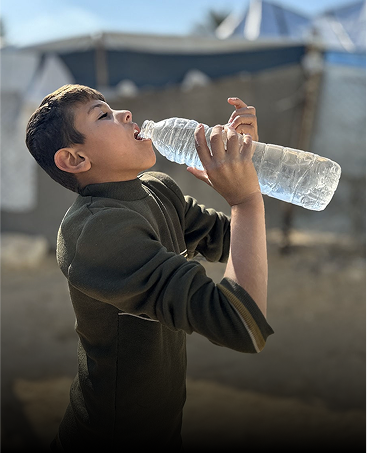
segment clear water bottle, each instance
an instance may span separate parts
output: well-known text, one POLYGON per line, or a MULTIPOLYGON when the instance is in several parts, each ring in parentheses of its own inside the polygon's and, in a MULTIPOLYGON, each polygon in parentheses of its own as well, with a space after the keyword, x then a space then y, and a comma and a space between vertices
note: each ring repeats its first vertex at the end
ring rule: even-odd
MULTIPOLYGON (((312 153, 276 145, 262 143, 253 141, 254 152, 253 157, 253 162, 258 175, 261 192, 266 195, 312 210, 321 211, 328 205, 337 187, 341 173, 341 169, 339 165, 331 160, 312 153)), ((140 134, 140 138, 150 138, 158 151, 170 161, 202 169, 203 167, 195 147, 194 131, 199 122, 182 118, 170 118, 157 122, 148 119, 143 123, 140 134)), ((212 128, 204 124, 206 140, 210 148, 209 141, 212 128)))

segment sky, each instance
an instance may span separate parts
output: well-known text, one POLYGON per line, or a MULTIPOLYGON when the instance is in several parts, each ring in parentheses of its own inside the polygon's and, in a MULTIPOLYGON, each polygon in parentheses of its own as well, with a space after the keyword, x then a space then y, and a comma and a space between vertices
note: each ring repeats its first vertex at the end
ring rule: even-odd
MULTIPOLYGON (((108 32, 115 32, 174 35, 189 35, 197 25, 205 22, 209 10, 228 13, 232 11, 240 13, 247 10, 249 0, 2 0, 0 4, 0 15, 5 33, 6 42, 13 45, 22 46, 103 31, 108 32)), ((355 2, 355 0, 271 0, 277 4, 287 6, 295 11, 308 15, 313 15, 337 6, 343 6, 355 2)))

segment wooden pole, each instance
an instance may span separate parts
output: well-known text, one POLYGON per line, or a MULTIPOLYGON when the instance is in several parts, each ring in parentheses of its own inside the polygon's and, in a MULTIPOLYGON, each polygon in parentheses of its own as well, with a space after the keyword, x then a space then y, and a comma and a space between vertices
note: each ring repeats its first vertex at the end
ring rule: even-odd
MULTIPOLYGON (((323 59, 321 51, 318 47, 311 45, 307 50, 303 63, 304 69, 306 73, 305 91, 304 95, 301 122, 299 136, 297 142, 297 148, 306 151, 310 150, 311 138, 314 126, 314 121, 318 104, 319 92, 323 74, 323 59)), ((281 253, 289 253, 291 246, 291 233, 294 217, 294 205, 287 203, 284 207, 282 227, 282 242, 280 248, 281 253)))
POLYGON ((96 81, 97 89, 103 91, 104 88, 109 86, 109 79, 107 59, 106 48, 105 50, 104 34, 102 33, 95 38, 95 59, 96 81))

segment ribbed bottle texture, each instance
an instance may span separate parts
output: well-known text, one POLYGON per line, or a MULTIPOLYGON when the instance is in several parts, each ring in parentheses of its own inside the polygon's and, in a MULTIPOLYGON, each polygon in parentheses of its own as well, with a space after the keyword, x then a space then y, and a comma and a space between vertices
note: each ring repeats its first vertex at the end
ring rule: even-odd
MULTIPOLYGON (((259 180, 260 187, 263 194, 312 210, 321 211, 328 205, 338 185, 341 172, 340 166, 331 160, 312 153, 276 145, 262 143, 253 141, 254 150, 253 161, 259 180)), ((141 138, 150 138, 158 151, 164 156, 171 161, 202 169, 203 167, 195 147, 194 131, 199 122, 181 118, 169 118, 156 123, 150 120, 144 121, 140 134, 141 138)), ((208 145, 212 128, 204 124, 205 133, 208 145)))

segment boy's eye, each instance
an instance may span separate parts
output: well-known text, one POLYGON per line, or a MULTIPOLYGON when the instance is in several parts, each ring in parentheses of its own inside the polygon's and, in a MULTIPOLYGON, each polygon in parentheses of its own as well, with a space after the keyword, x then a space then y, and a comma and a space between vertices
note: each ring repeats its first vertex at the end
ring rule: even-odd
POLYGON ((107 112, 105 113, 98 118, 99 120, 108 116, 108 113, 107 112))

